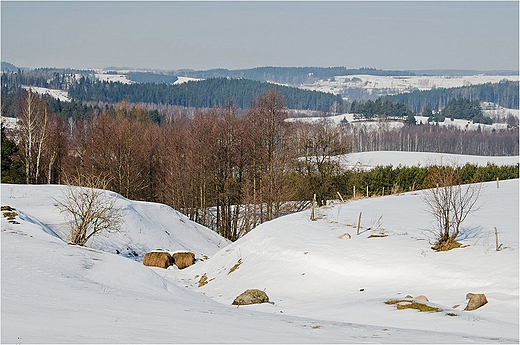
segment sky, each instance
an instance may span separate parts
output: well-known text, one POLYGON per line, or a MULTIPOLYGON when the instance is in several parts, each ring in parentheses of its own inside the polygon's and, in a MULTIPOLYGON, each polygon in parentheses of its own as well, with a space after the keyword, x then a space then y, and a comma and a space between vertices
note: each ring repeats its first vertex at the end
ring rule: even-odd
POLYGON ((104 68, 109 66, 171 70, 184 69, 205 70, 215 68, 239 69, 266 66, 307 66, 360 68, 366 67, 390 70, 448 69, 495 70, 519 70, 519 2, 475 2, 471 1, 455 2, 388 2, 384 1, 282 2, 244 2, 196 1, 180 2, 160 1, 156 2, 118 1, 114 2, 38 1, 1 1, 1 60, 22 67, 104 68))

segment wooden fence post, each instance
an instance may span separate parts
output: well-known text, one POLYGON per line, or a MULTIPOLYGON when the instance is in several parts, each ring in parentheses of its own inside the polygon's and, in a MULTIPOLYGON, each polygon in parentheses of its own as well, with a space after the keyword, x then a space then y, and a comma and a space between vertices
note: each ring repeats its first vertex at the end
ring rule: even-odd
POLYGON ((360 212, 358 220, 357 231, 357 235, 359 235, 360 227, 361 220, 362 214, 362 212, 360 212))
POLYGON ((311 221, 314 221, 315 219, 315 210, 316 198, 316 194, 314 194, 312 203, 311 212, 311 218, 310 216, 311 221))
POLYGON ((497 227, 494 227, 495 232, 496 244, 496 251, 499 251, 499 247, 498 232, 497 227))

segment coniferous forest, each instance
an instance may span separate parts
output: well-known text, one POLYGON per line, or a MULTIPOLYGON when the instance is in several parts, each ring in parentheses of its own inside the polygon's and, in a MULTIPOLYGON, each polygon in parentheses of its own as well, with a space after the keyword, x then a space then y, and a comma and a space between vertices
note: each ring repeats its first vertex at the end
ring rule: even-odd
POLYGON ((294 109, 320 110, 329 108, 335 103, 342 104, 342 98, 338 95, 315 91, 304 90, 292 87, 283 86, 245 79, 212 78, 200 81, 191 81, 178 85, 156 84, 126 84, 115 82, 92 81, 87 78, 82 78, 69 88, 69 96, 74 99, 82 101, 87 101, 117 103, 124 100, 131 103, 147 103, 177 105, 186 107, 205 108, 234 106, 241 109, 247 109, 255 97, 271 88, 276 89, 286 100, 287 107, 294 109))

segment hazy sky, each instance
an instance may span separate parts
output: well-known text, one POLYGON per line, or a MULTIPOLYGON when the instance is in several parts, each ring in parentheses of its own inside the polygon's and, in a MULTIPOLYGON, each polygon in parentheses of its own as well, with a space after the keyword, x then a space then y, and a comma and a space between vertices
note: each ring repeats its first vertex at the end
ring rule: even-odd
POLYGON ((519 70, 519 2, 384 2, 348 1, 336 2, 132 2, 128 1, 108 2, 45 2, 1 1, 1 59, 17 66, 39 67, 101 68, 110 66, 165 69, 170 70, 187 68, 198 69, 224 68, 233 69, 267 66, 344 66, 348 68, 369 67, 383 69, 444 69, 519 70))

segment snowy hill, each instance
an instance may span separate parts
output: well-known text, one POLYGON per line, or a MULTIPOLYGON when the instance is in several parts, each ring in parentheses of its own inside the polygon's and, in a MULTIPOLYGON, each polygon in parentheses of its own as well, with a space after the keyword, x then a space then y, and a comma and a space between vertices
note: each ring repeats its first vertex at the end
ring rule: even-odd
POLYGON ((377 96, 390 95, 417 90, 430 90, 436 88, 452 88, 473 85, 479 85, 489 83, 497 83, 503 80, 515 81, 519 81, 519 75, 513 75, 507 76, 499 75, 482 75, 450 76, 389 76, 359 75, 337 76, 333 78, 322 80, 318 80, 311 84, 305 84, 299 87, 306 89, 315 91, 330 92, 336 94, 343 94, 346 89, 356 89, 366 91, 368 94, 377 96))
MULTIPOLYGON (((197 258, 211 255, 221 248, 227 245, 229 241, 210 230, 190 220, 184 215, 168 206, 149 202, 132 201, 112 192, 106 192, 117 199, 116 206, 122 208, 124 215, 124 221, 121 232, 103 236, 95 237, 87 244, 91 248, 111 253, 118 251, 122 254, 140 260, 146 252, 156 249, 163 249, 169 251, 189 251, 194 252, 197 258)), ((66 242, 68 225, 63 216, 55 206, 55 199, 60 199, 66 187, 57 185, 42 185, 37 187, 29 185, 2 184, 2 205, 7 205, 15 208, 20 215, 20 219, 34 224, 40 224, 45 232, 52 234, 66 242)))
POLYGON ((484 184, 480 210, 467 218, 459 239, 465 247, 438 254, 429 248, 431 222, 420 200, 420 192, 353 201, 318 209, 317 221, 310 221, 308 211, 292 214, 263 224, 231 245, 208 229, 192 223, 179 213, 164 205, 131 201, 109 192, 125 210, 125 232, 116 236, 100 237, 87 248, 69 245, 61 239, 66 223, 54 206, 53 198, 59 197, 62 186, 32 186, 2 185, 2 204, 14 207, 19 214, 14 224, 1 217, 2 263, 2 343, 389 343, 519 343, 518 179, 484 184), (160 247, 169 250, 193 250, 199 260, 204 254, 210 257, 184 270, 149 268, 139 263, 142 252, 160 247), (429 305, 441 308, 443 312, 420 312, 416 310, 399 310, 384 301, 407 296, 427 295, 429 305), (230 304, 238 294, 249 288, 264 289, 271 299, 269 304, 236 307, 230 304), (486 294, 489 303, 474 311, 463 311, 467 292, 486 294), (139 253, 137 259, 115 254, 115 249, 126 247, 139 253), (498 229, 502 251, 495 251, 494 226, 498 229), (360 234, 355 235, 360 211, 362 215, 360 234), (206 285, 197 287, 203 275, 209 279, 206 285), (348 231, 352 239, 338 239, 348 231), (368 238, 372 234, 382 234, 387 237, 368 238))

